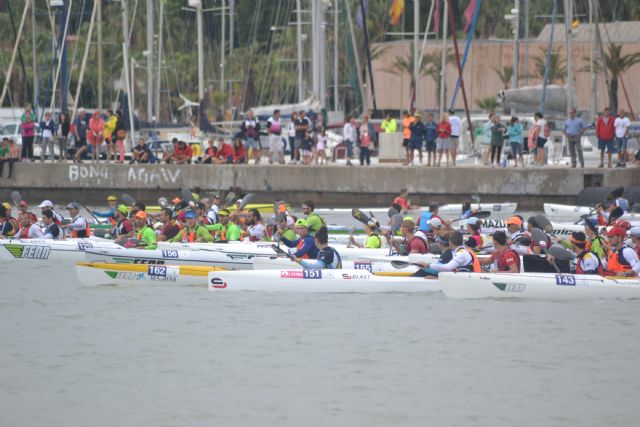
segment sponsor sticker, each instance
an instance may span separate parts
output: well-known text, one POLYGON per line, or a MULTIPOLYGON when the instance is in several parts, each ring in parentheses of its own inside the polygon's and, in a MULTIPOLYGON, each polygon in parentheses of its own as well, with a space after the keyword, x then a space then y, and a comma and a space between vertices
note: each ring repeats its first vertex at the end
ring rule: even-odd
POLYGON ((227 287, 227 283, 222 280, 223 279, 217 278, 212 278, 210 281, 211 287, 218 289, 223 289, 227 287))
POLYGON ((179 258, 178 251, 176 250, 162 250, 162 257, 165 258, 172 258, 176 259, 179 258))
POLYGON ((28 259, 48 259, 52 248, 48 246, 32 245, 5 244, 4 246, 6 250, 10 252, 15 258, 28 259))
POLYGON ((354 261, 354 269, 359 270, 365 270, 371 273, 372 273, 372 262, 370 261, 354 261))
POLYGON ((304 271, 307 271, 305 270, 288 270, 286 271, 281 271, 280 274, 281 278, 303 278, 304 276, 304 271))
POLYGON ((88 249, 92 249, 93 247, 92 243, 84 242, 78 242, 77 245, 79 250, 81 251, 85 251, 88 249))
POLYGON ((576 286, 576 281, 575 276, 571 275, 555 275, 557 285, 566 286, 576 286))
POLYGON ((167 277, 175 277, 179 276, 179 267, 174 266, 158 265, 149 265, 147 273, 151 278, 158 277, 158 278, 162 277, 166 278, 167 277))
POLYGON ((147 259, 134 259, 133 262, 135 264, 150 264, 161 265, 165 264, 165 261, 163 260, 147 259))
POLYGON ((525 292, 526 288, 526 284, 510 283, 497 283, 493 282, 494 286, 501 291, 506 292, 520 293, 525 292))

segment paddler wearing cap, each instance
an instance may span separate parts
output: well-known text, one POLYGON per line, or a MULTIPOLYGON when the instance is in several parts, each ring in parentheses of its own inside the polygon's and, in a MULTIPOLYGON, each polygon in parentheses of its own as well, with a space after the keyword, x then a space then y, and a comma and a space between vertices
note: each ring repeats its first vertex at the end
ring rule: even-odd
POLYGON ((354 238, 351 234, 349 238, 350 245, 360 248, 371 249, 376 249, 382 247, 382 241, 378 235, 379 223, 373 219, 370 219, 368 223, 364 225, 364 230, 367 235, 364 244, 359 244, 354 238))
POLYGON ((231 220, 229 209, 219 209, 217 213, 217 218, 219 222, 215 223, 216 224, 206 226, 207 229, 213 237, 214 242, 236 241, 240 241, 241 229, 237 224, 231 220))
POLYGON ((197 213, 193 211, 187 211, 185 215, 186 225, 175 237, 169 240, 169 242, 180 242, 184 243, 203 242, 213 242, 213 237, 206 227, 200 224, 199 222, 197 213))
POLYGON ((128 217, 128 212, 127 207, 123 204, 119 204, 116 209, 114 217, 116 221, 116 224, 112 230, 112 234, 116 239, 129 238, 133 237, 134 233, 134 227, 132 222, 128 217))
POLYGON ((157 238, 156 234, 151 226, 149 226, 147 221, 148 219, 147 213, 143 211, 138 211, 134 217, 134 223, 136 227, 135 235, 137 240, 138 240, 137 247, 150 250, 157 249, 157 238))
POLYGON ((61 224, 63 220, 63 216, 53 210, 53 204, 51 200, 45 200, 38 206, 41 210, 42 215, 43 214, 47 211, 51 211, 54 222, 58 225, 62 225, 61 224))
MULTIPOLYGON (((316 247, 314 237, 309 234, 307 221, 304 219, 298 219, 295 223, 295 231, 299 239, 291 240, 281 235, 280 241, 289 248, 294 248, 297 250, 290 255, 300 259, 317 259, 318 248, 316 247)), ((278 232, 282 233, 282 228, 280 224, 278 224, 278 232)))
MULTIPOLYGON (((584 232, 573 232, 570 238, 570 242, 572 243, 572 250, 576 255, 575 270, 575 274, 591 274, 604 275, 605 273, 603 262, 598 255, 593 252, 586 249, 587 238, 584 232)), ((548 258, 552 258, 551 254, 548 258)))
POLYGON ((488 245, 486 243, 487 240, 485 236, 480 233, 482 223, 477 217, 472 217, 466 220, 466 229, 470 236, 467 238, 466 245, 476 251, 476 252, 488 245))
POLYGON ((317 232, 314 238, 315 247, 318 249, 316 260, 293 257, 293 260, 300 264, 305 269, 342 269, 342 262, 339 253, 333 248, 328 245, 328 231, 326 226, 322 226, 317 232))
POLYGON ((63 227, 67 232, 67 236, 74 238, 86 238, 91 236, 92 232, 90 226, 88 222, 84 217, 79 214, 80 206, 77 202, 72 202, 67 205, 66 209, 67 209, 71 218, 71 222, 63 227))
POLYGON ((88 211, 97 217, 102 218, 106 218, 111 225, 115 227, 117 223, 117 219, 115 218, 115 214, 118 204, 118 199, 115 195, 110 195, 106 198, 109 206, 109 210, 103 212, 90 209, 88 211))
POLYGON ((624 276, 628 277, 640 274, 640 260, 636 251, 624 243, 626 236, 626 230, 620 227, 612 227, 607 234, 611 248, 609 252, 607 260, 606 273, 616 276, 624 276))
POLYGON ((506 221, 507 235, 507 243, 510 248, 520 255, 529 255, 533 252, 530 247, 531 243, 531 238, 527 235, 523 229, 523 218, 517 215, 509 217, 506 221))

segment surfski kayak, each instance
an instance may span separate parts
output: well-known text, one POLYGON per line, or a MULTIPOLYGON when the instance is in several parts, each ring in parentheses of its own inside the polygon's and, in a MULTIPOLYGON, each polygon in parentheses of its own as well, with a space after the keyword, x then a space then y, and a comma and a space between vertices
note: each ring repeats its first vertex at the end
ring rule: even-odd
POLYGON ((88 239, 49 240, 43 239, 18 239, 0 240, 0 261, 17 261, 22 262, 26 261, 42 263, 62 261, 71 261, 73 262, 85 260, 85 251, 93 249, 107 249, 115 251, 119 251, 123 248, 109 240, 88 238, 88 239))
POLYGON ((90 262, 98 262, 114 264, 146 264, 175 265, 206 266, 223 267, 231 270, 248 269, 253 269, 252 260, 246 257, 242 258, 233 258, 222 252, 216 251, 189 250, 175 249, 159 249, 155 250, 135 249, 126 249, 122 248, 114 250, 107 248, 102 249, 91 249, 86 251, 84 260, 90 262))
MULTIPOLYGON (((586 206, 566 205, 561 204, 543 203, 545 216, 566 219, 578 219, 584 215, 594 215, 595 211, 594 208, 586 206)), ((622 219, 632 221, 630 220, 640 221, 640 214, 636 213, 626 213, 620 218, 622 219)))
POLYGON ((604 277, 596 275, 555 274, 551 273, 519 274, 451 273, 440 273, 439 280, 443 291, 446 296, 452 298, 522 298, 552 300, 572 300, 583 299, 616 298, 626 299, 633 298, 640 298, 640 281, 636 278, 629 279, 604 277))
MULTIPOLYGON (((373 261, 361 260, 359 261, 343 261, 342 264, 343 269, 352 270, 364 270, 373 273, 407 273, 412 274, 420 268, 413 265, 409 265, 405 267, 397 268, 393 266, 390 262, 379 262, 373 261)), ((276 258, 267 258, 262 257, 253 259, 254 270, 303 270, 302 266, 287 258, 282 257, 276 258)))
POLYGON ((398 273, 371 273, 365 270, 353 270, 342 269, 338 270, 273 270, 251 271, 219 271, 209 273, 208 280, 209 290, 219 292, 248 291, 308 293, 368 293, 391 292, 435 292, 440 290, 439 280, 409 277, 410 273, 406 272, 398 273))
POLYGON ((76 273, 80 282, 87 286, 110 285, 158 285, 181 286, 207 286, 209 272, 220 270, 220 267, 161 265, 125 264, 93 263, 81 262, 75 264, 76 273))

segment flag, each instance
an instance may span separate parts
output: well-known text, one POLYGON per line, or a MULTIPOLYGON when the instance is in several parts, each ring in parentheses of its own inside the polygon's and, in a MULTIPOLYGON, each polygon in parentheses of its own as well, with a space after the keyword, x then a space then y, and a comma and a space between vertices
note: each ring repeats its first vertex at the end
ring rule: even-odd
POLYGON ((394 26, 398 24, 404 12, 405 3, 404 0, 393 0, 391 7, 389 11, 390 21, 390 25, 394 26))
POLYGON ((468 33, 471 25, 474 13, 476 6, 477 0, 471 0, 469 4, 464 13, 465 20, 465 24, 464 33, 468 33))
POLYGON ((434 23, 432 32, 436 34, 440 33, 439 32, 440 26, 440 14, 441 0, 437 0, 434 13, 434 23))
POLYGON ((361 6, 364 6, 364 14, 367 15, 368 13, 368 0, 360 0, 364 2, 363 3, 362 5, 359 1, 358 12, 358 14, 356 18, 356 22, 358 27, 363 29, 365 24, 366 20, 366 19, 362 12, 363 7, 361 6))

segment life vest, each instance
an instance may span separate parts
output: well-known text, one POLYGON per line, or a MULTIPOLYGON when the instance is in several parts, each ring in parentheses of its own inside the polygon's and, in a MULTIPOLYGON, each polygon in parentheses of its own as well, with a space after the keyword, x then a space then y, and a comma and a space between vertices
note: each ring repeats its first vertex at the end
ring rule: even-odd
POLYGON ((138 240, 142 240, 142 238, 144 231, 149 227, 145 225, 144 227, 139 230, 136 234, 136 239, 138 240))
POLYGON ((14 218, 12 217, 10 217, 6 219, 12 226, 13 227, 13 231, 7 236, 14 236, 20 228, 18 221, 14 218))
POLYGON ((71 233, 71 237, 74 238, 87 238, 91 236, 92 235, 92 231, 89 224, 85 218, 85 227, 87 227, 83 230, 72 230, 71 233))
POLYGON ((126 230, 124 229, 124 225, 125 221, 129 221, 130 222, 127 218, 123 218, 125 219, 118 221, 114 229, 115 234, 119 235, 124 234, 126 234, 126 230))
POLYGON ((29 231, 32 225, 29 225, 29 226, 21 228, 20 235, 20 239, 28 239, 30 238, 29 233, 29 231))
POLYGON ((616 275, 616 273, 627 272, 632 270, 631 266, 622 253, 625 248, 630 248, 626 245, 624 245, 619 251, 611 250, 608 255, 607 272, 616 275))
POLYGON ((603 254, 603 255, 607 255, 610 251, 609 245, 605 239, 598 235, 599 236, 596 236, 592 239, 587 240, 585 247, 586 251, 590 251, 595 253, 592 249, 594 245, 594 242, 599 242, 599 245, 602 250, 603 254))
POLYGON ((577 256, 576 269, 576 274, 597 274, 603 276, 605 272, 600 259, 597 254, 589 251, 585 251, 577 256), (581 262, 588 253, 589 253, 596 257, 598 262, 598 266, 595 272, 585 272, 581 266, 581 262))
POLYGON ((185 233, 187 238, 186 240, 190 243, 196 242, 197 236, 197 232, 199 228, 202 226, 198 224, 191 232, 188 228, 185 228, 183 233, 182 240, 184 243, 185 239, 185 233))
POLYGON ((114 227, 118 226, 120 224, 116 220, 114 216, 108 216, 107 218, 110 224, 114 227))
POLYGON ((509 271, 508 265, 504 261, 504 257, 505 259, 507 254, 511 254, 516 260, 518 271, 519 272, 521 268, 520 263, 520 258, 519 254, 515 251, 511 249, 507 249, 499 254, 496 259, 497 265, 499 271, 509 271))
POLYGON ((481 273, 482 269, 478 259, 476 255, 472 250, 465 246, 462 246, 458 248, 453 252, 456 252, 461 248, 465 250, 469 253, 472 258, 472 262, 466 266, 462 266, 457 269, 456 271, 466 271, 470 270, 474 272, 475 273, 481 273))

